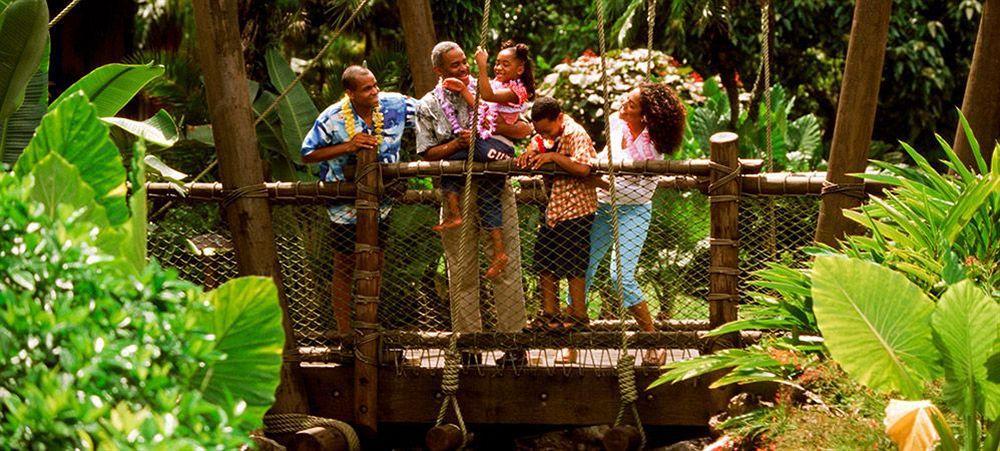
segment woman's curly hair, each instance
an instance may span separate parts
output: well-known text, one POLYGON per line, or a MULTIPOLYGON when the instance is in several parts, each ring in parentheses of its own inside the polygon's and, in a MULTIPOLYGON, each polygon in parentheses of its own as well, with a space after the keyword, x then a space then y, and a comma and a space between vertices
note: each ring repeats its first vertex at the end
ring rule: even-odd
POLYGON ((671 87, 664 83, 645 83, 640 86, 640 113, 644 120, 651 139, 657 151, 661 154, 671 155, 680 147, 683 140, 686 117, 686 107, 671 87))

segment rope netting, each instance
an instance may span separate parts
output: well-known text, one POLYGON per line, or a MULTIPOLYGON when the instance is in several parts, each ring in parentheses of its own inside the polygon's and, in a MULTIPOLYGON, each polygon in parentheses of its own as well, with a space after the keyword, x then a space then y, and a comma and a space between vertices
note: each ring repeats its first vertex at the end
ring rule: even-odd
MULTIPOLYGON (((509 178, 510 189, 502 197, 505 224, 512 226, 504 241, 511 260, 499 278, 491 280, 483 276, 490 262, 490 242, 484 232, 475 253, 446 252, 444 244, 456 247, 459 234, 441 236, 429 228, 439 222, 439 204, 433 190, 411 190, 395 201, 382 226, 385 254, 379 310, 383 360, 400 368, 442 368, 451 331, 461 332, 460 348, 467 354, 463 362, 491 366, 513 351, 527 353, 527 359, 513 362, 513 368, 614 368, 619 358, 621 320, 632 335, 629 351, 640 364, 645 349, 664 349, 667 360, 686 359, 699 353, 696 331, 707 329, 708 309, 710 202, 698 189, 682 189, 662 183, 648 206, 626 206, 619 213, 625 302, 646 302, 659 333, 640 333, 632 315, 621 318, 616 291, 610 227, 590 224, 585 228, 563 229, 550 243, 538 243, 545 205, 541 176, 509 178), (545 258, 549 264, 584 275, 592 273, 586 297, 590 324, 584 328, 551 330, 546 324, 532 321, 540 317, 539 271, 545 258), (574 362, 565 362, 563 348, 579 350, 574 362)), ((305 357, 320 360, 345 358, 336 317, 349 317, 350 312, 335 311, 332 284, 335 249, 354 249, 345 228, 332 226, 323 205, 276 205, 272 208, 278 254, 297 342, 305 357)), ((176 268, 184 278, 212 288, 237 275, 235 253, 217 203, 188 203, 172 206, 165 217, 150 229, 149 255, 167 267, 176 268)), ((749 272, 764 267, 768 261, 801 262, 806 258, 798 249, 812 241, 818 209, 818 196, 743 196, 740 202, 740 280, 742 297, 747 297, 749 272)), ((565 280, 559 285, 561 306, 569 299, 565 280)), ((622 203, 637 193, 625 189, 618 193, 622 203)))

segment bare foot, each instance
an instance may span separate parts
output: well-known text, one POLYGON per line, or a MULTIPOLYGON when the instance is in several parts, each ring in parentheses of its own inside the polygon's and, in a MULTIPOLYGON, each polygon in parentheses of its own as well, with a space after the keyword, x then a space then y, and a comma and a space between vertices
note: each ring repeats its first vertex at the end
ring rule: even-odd
POLYGON ((564 364, 572 364, 576 362, 577 353, 575 349, 569 348, 571 349, 564 349, 560 351, 560 355, 556 357, 555 363, 564 364))
POLYGON ((449 219, 446 219, 439 224, 432 227, 432 230, 439 232, 455 228, 460 227, 462 223, 462 219, 461 216, 456 216, 449 219))
POLYGON ((509 257, 504 253, 499 253, 494 255, 493 261, 491 265, 485 273, 485 277, 488 279, 493 279, 501 275, 509 260, 509 257))
POLYGON ((666 361, 666 354, 665 350, 659 349, 649 349, 643 354, 641 366, 659 367, 665 365, 666 361))

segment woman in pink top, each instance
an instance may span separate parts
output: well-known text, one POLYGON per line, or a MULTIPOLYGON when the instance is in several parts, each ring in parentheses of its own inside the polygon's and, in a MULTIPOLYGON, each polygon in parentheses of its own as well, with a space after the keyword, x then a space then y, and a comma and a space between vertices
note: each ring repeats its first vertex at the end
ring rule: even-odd
MULTIPOLYGON (((610 266, 612 280, 616 285, 620 279, 624 302, 643 331, 655 331, 647 304, 642 298, 642 292, 635 278, 635 273, 651 221, 652 201, 660 177, 617 175, 613 200, 607 178, 595 179, 598 186, 598 208, 590 236, 590 254, 586 280, 588 292, 599 266, 609 249, 614 248, 610 266), (619 241, 613 246, 611 204, 617 205, 619 224, 619 241), (618 266, 619 257, 613 254, 619 252, 622 270, 619 275, 618 266)), ((619 112, 611 117, 611 134, 608 146, 598 157, 598 161, 606 162, 610 151, 613 163, 632 161, 657 160, 676 151, 683 138, 686 111, 684 105, 670 87, 665 84, 646 83, 629 93, 619 112)), ((643 357, 643 365, 663 365, 666 355, 661 351, 649 350, 643 357)))

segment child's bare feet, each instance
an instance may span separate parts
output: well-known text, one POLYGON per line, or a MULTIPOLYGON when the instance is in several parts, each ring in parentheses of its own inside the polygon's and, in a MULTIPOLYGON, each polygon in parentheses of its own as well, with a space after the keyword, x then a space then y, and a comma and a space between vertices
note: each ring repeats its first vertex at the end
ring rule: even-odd
POLYGON ((485 274, 486 279, 493 279, 497 277, 502 273, 506 266, 510 258, 504 253, 495 253, 494 256, 493 261, 485 274))
POLYGON ((432 230, 439 232, 455 228, 460 227, 462 223, 462 219, 460 215, 456 215, 444 220, 439 225, 432 226, 432 230))
POLYGON ((576 363, 577 352, 576 349, 568 348, 570 349, 564 349, 560 351, 560 355, 556 358, 555 362, 561 364, 571 364, 576 363))
POLYGON ((649 349, 643 354, 641 366, 661 367, 665 365, 667 356, 665 350, 661 349, 649 349))

